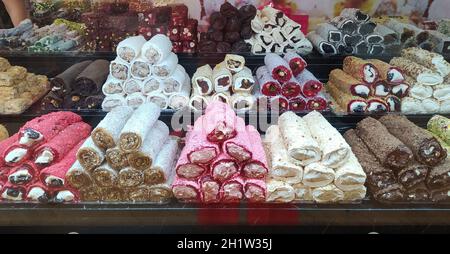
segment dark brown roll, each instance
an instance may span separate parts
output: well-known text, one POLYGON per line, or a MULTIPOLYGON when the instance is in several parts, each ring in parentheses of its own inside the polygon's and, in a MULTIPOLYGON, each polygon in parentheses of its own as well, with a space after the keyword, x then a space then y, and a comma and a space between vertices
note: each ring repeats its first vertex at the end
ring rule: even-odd
POLYGON ((200 42, 199 46, 198 47, 199 52, 207 53, 208 52, 216 52, 216 46, 217 46, 215 42, 210 40, 206 40, 208 41, 204 41, 200 42))
POLYGON ((406 198, 408 201, 415 202, 419 202, 428 201, 430 198, 430 192, 426 185, 423 183, 412 188, 407 190, 405 194, 406 194, 406 198))
POLYGON ((450 188, 450 160, 449 158, 445 159, 442 163, 431 169, 426 180, 427 187, 433 190, 437 189, 450 188))
POLYGON ((420 184, 424 184, 429 170, 430 170, 430 168, 415 161, 409 165, 405 168, 399 171, 397 175, 398 175, 398 182, 403 185, 406 189, 410 189, 420 184))
POLYGON ((240 40, 240 33, 238 32, 226 32, 224 36, 224 41, 227 42, 231 43, 232 45, 235 42, 240 40))
POLYGON ((225 27, 225 31, 230 32, 239 32, 241 29, 241 22, 239 18, 240 17, 234 16, 227 19, 227 23, 225 27))
POLYGON ((77 77, 85 68, 93 62, 89 60, 87 60, 73 65, 57 76, 51 80, 51 84, 52 88, 55 88, 59 90, 64 90, 68 92, 71 92, 72 87, 73 83, 77 77))
POLYGON ((44 110, 50 110, 61 109, 63 106, 64 96, 61 97, 59 94, 53 91, 50 91, 42 100, 41 105, 41 109, 44 110))
POLYGON ((200 41, 202 41, 209 40, 209 36, 207 32, 201 32, 200 35, 200 41))
POLYGON ((242 27, 240 34, 241 38, 245 40, 250 39, 252 37, 253 33, 253 31, 250 24, 244 24, 242 27))
POLYGON ((75 86, 71 89, 81 95, 86 96, 97 94, 101 91, 101 88, 107 77, 109 73, 109 61, 100 59, 93 62, 80 73, 75 80, 75 86))
POLYGON ((398 139, 390 133, 384 125, 375 119, 370 117, 368 117, 358 123, 357 126, 356 131, 359 137, 360 137, 382 165, 396 170, 397 171, 407 166, 411 161, 413 157, 412 151, 398 139))
POLYGON ((250 52, 251 48, 251 45, 242 40, 235 42, 232 46, 232 52, 240 52, 238 53, 245 52, 250 52))
POLYGON ((240 17, 243 22, 248 22, 252 20, 256 16, 257 10, 255 6, 251 5, 244 5, 239 9, 239 13, 240 17))
POLYGON ((227 17, 227 18, 240 15, 238 9, 228 2, 225 2, 225 3, 221 5, 220 10, 221 15, 227 17))
POLYGON ((222 42, 224 39, 224 33, 222 31, 218 30, 211 33, 211 39, 217 42, 222 42))
POLYGON ((389 132, 410 148, 413 152, 415 157, 418 162, 431 166, 437 165, 447 157, 447 152, 443 149, 438 140, 425 130, 419 127, 405 117, 400 115, 388 115, 381 117, 379 121, 387 128, 389 132))
POLYGON ((361 165, 367 176, 366 184, 375 199, 380 202, 390 202, 403 200, 404 196, 404 187, 398 183, 393 171, 385 167, 383 167, 362 140, 357 135, 355 130, 351 129, 343 135, 348 144, 351 146, 353 152, 361 165))
POLYGON ((210 24, 216 23, 214 22, 219 18, 223 16, 219 13, 221 12, 213 12, 210 16, 209 20, 210 24))
POLYGON ((84 104, 85 97, 80 95, 80 94, 73 92, 73 93, 66 95, 65 99, 64 97, 63 107, 64 109, 68 109, 79 110, 84 108, 85 102, 84 104))
POLYGON ((99 95, 89 96, 84 99, 84 102, 83 109, 100 109, 105 96, 101 94, 99 95))
POLYGON ((226 18, 222 16, 217 16, 214 21, 215 22, 211 23, 211 27, 215 30, 223 30, 225 28, 226 22, 226 18))
POLYGON ((450 187, 448 187, 441 189, 431 190, 431 198, 433 202, 438 202, 436 203, 443 202, 448 202, 450 201, 450 197, 449 193, 450 191, 450 187))
POLYGON ((230 44, 226 42, 220 42, 218 43, 217 44, 217 52, 220 53, 227 53, 231 52, 231 44, 230 44))

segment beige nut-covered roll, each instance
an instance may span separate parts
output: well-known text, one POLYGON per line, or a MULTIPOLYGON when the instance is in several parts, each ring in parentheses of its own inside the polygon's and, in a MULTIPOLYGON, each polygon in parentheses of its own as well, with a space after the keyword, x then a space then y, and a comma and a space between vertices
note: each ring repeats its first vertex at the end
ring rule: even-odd
POLYGON ((80 148, 77 153, 77 158, 80 163, 86 170, 90 171, 97 167, 101 165, 105 158, 104 153, 100 148, 96 146, 91 137, 89 137, 83 144, 80 148))
POLYGON ((284 144, 278 125, 272 125, 267 130, 264 142, 268 151, 268 160, 271 165, 269 175, 276 177, 290 177, 297 176, 301 171, 300 175, 303 175, 303 169, 299 163, 293 159, 288 156, 287 150, 284 144))
POLYGON ((305 121, 294 113, 290 111, 282 114, 278 120, 278 124, 283 141, 288 152, 289 156, 299 161, 300 165, 307 165, 314 162, 320 161, 322 154, 319 145, 315 139, 313 138, 305 121))
POLYGON ((444 78, 437 73, 419 64, 414 62, 409 59, 402 57, 394 57, 390 62, 390 64, 401 68, 407 75, 412 77, 418 82, 424 85, 435 86, 443 83, 444 78))
POLYGON ((120 106, 115 108, 105 116, 105 117, 97 126, 93 131, 91 135, 94 142, 99 148, 105 149, 112 148, 116 146, 119 140, 121 130, 124 126, 133 113, 133 108, 126 106, 120 106))
POLYGON ((284 203, 288 203, 292 202, 295 198, 295 192, 294 188, 290 185, 284 182, 271 179, 266 182, 267 190, 267 196, 266 201, 269 202, 284 203))
POLYGON ((353 152, 350 152, 349 158, 347 162, 338 168, 336 169, 334 182, 336 186, 340 189, 344 191, 351 191, 355 190, 360 189, 360 186, 363 186, 366 180, 366 175, 364 171, 353 152))
POLYGON ((91 175, 96 185, 100 187, 112 187, 117 185, 118 183, 118 172, 112 168, 106 163, 103 164, 92 171, 91 175))
POLYGON ((213 71, 211 67, 207 64, 198 68, 194 74, 192 78, 192 86, 194 91, 195 89, 197 93, 201 95, 207 95, 211 94, 214 90, 213 75, 213 71))
POLYGON ((321 149, 323 154, 321 162, 326 166, 333 168, 336 168, 340 166, 345 163, 348 159, 351 149, 342 136, 319 112, 313 111, 302 118, 305 120, 313 137, 318 143, 321 149))
POLYGON ((144 183, 144 179, 143 172, 139 170, 131 168, 132 167, 128 167, 121 170, 120 169, 119 175, 119 179, 118 186, 122 188, 130 188, 138 186, 143 184, 144 183))
POLYGON ((115 148, 109 148, 106 152, 106 159, 109 165, 114 169, 119 170, 121 169, 129 166, 128 159, 128 153, 127 153, 123 151, 118 147, 113 147, 115 148))
POLYGON ((312 191, 313 200, 318 203, 335 203, 343 200, 344 198, 344 192, 336 187, 333 183, 323 187, 315 188, 312 191))
POLYGON ((424 66, 429 69, 440 74, 443 78, 444 77, 450 74, 450 64, 445 60, 443 56, 436 53, 432 52, 416 47, 410 47, 412 48, 403 49, 401 53, 402 57, 409 59, 419 64, 424 66))
POLYGON ((173 173, 174 169, 174 165, 176 162, 176 158, 180 151, 179 146, 179 138, 174 136, 170 136, 166 141, 157 156, 155 160, 150 169, 144 170, 144 179, 145 183, 150 185, 157 184, 161 184, 167 182, 173 173))
POLYGON ((156 104, 152 103, 145 103, 135 110, 133 114, 127 122, 121 132, 119 141, 119 145, 122 150, 130 152, 138 150, 142 145, 144 139, 151 130, 148 126, 153 126, 155 122, 156 122, 160 115, 160 108, 156 104))
POLYGON ((332 168, 327 167, 320 163, 311 163, 304 168, 304 172, 303 179, 302 183, 306 186, 311 187, 322 187, 328 185, 334 181, 335 177, 335 172, 332 168))
POLYGON ((232 84, 232 74, 226 67, 226 66, 224 62, 223 62, 216 65, 213 70, 213 80, 214 88, 215 92, 224 92, 229 91, 232 84))

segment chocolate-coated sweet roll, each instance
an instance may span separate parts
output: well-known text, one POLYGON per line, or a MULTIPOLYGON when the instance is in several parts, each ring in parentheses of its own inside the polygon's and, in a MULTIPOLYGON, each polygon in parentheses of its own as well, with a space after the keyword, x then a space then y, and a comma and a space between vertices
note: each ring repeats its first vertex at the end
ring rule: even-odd
POLYGON ((239 8, 239 13, 240 19, 244 22, 248 22, 252 20, 256 15, 257 11, 256 7, 253 5, 247 4, 249 5, 245 5, 239 8))
POLYGON ((218 42, 217 45, 216 51, 219 53, 229 53, 231 50, 231 44, 227 42, 218 42))
POLYGON ((411 188, 406 190, 405 195, 407 200, 413 202, 421 202, 430 200, 431 196, 430 190, 427 187, 424 183, 422 183, 420 184, 415 186, 411 188))
POLYGON ((51 80, 51 84, 53 89, 64 90, 67 92, 71 92, 73 83, 76 78, 86 67, 92 63, 92 61, 88 60, 73 65, 61 73, 51 80))
POLYGON ((239 12, 238 9, 228 2, 226 2, 220 6, 220 14, 228 18, 231 17, 237 17, 239 16, 239 12))
POLYGON ((427 186, 431 189, 437 189, 448 188, 450 185, 450 160, 449 158, 445 159, 442 163, 431 169, 428 175, 426 180, 427 186))
POLYGON ((75 84, 73 90, 79 93, 84 96, 94 95, 100 92, 103 84, 106 80, 109 70, 109 65, 110 65, 109 61, 99 59, 93 62, 88 66, 79 74, 75 80, 75 84))
POLYGON ((401 170, 397 173, 398 178, 398 182, 403 185, 406 189, 410 189, 420 184, 426 183, 425 182, 426 178, 430 169, 431 168, 427 166, 419 163, 417 161, 413 161, 413 163, 412 163, 405 168, 401 170))
MULTIPOLYGON (((251 45, 244 41, 244 40, 240 40, 236 42, 232 45, 232 52, 240 53, 243 52, 249 52, 251 49, 251 45)), ((241 36, 242 38, 242 35, 241 36)))

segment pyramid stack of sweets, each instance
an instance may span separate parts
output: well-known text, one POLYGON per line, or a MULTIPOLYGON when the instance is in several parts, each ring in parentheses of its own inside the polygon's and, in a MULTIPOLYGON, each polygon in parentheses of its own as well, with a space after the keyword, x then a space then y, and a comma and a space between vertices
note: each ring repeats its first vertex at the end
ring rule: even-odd
POLYGON ((198 35, 198 21, 195 19, 190 19, 188 13, 188 7, 183 4, 162 6, 146 10, 142 13, 139 13, 139 34, 144 36, 147 40, 157 34, 167 35, 170 39, 173 45, 173 51, 176 53, 194 53, 197 51, 198 35))
POLYGON ((251 20, 255 17, 257 10, 255 6, 251 5, 245 5, 238 9, 228 2, 225 1, 220 7, 220 10, 212 13, 209 18, 209 27, 207 31, 200 33, 199 52, 216 52, 220 53, 239 52, 250 52, 250 45, 244 40, 251 39, 253 32, 251 28, 251 20))
POLYGON ((295 53, 291 52, 286 54, 282 57, 274 53, 268 53, 264 58, 265 65, 258 68, 255 75, 259 85, 257 92, 258 105, 260 110, 276 110, 283 111, 287 110, 296 111, 307 111, 316 110, 323 111, 328 109, 328 96, 322 91, 323 85, 311 72, 306 69, 307 63, 302 57, 295 53))
POLYGON ((391 65, 396 66, 403 69, 407 81, 411 86, 408 96, 402 99, 401 112, 408 114, 450 113, 450 64, 446 61, 442 55, 415 47, 403 49, 400 57, 394 57, 390 62, 391 65))
POLYGON ((81 117, 74 113, 61 111, 41 116, 30 121, 20 128, 19 132, 0 143, 1 187, 1 199, 7 201, 23 201, 25 200, 35 202, 75 202, 79 199, 79 195, 77 191, 67 184, 65 177, 67 171, 76 159, 76 153, 78 149, 84 142, 91 132, 91 127, 82 121, 81 117))
POLYGON ((265 6, 262 10, 258 10, 255 17, 251 22, 251 28, 254 33, 252 37, 245 41, 252 45, 252 54, 264 54, 272 52, 273 53, 285 54, 289 52, 297 53, 301 55, 307 55, 312 51, 313 47, 310 41, 305 36, 301 30, 301 25, 292 20, 281 11, 270 6, 265 6))
POLYGON ((176 177, 172 187, 174 195, 177 199, 183 202, 208 203, 237 203, 243 200, 251 202, 264 202, 266 198, 266 188, 265 179, 268 169, 260 133, 251 125, 246 126, 244 120, 236 115, 232 108, 227 104, 217 101, 208 105, 204 115, 200 116, 186 135, 186 144, 181 153, 176 166, 176 177))
POLYGON ((256 100, 253 94, 256 82, 251 69, 245 66, 245 58, 239 55, 227 54, 224 60, 213 68, 208 64, 198 68, 194 74, 192 80, 192 94, 189 103, 190 109, 195 112, 202 112, 208 105, 214 101, 220 101, 230 105, 235 111, 247 111, 256 109, 256 100))
POLYGON ((90 201, 95 202, 99 201, 114 202, 126 201, 137 202, 154 202, 159 203, 169 201, 172 197, 171 184, 174 178, 174 163, 178 157, 179 149, 178 139, 169 135, 169 127, 158 119, 161 111, 155 103, 145 103, 136 109, 126 106, 118 106, 108 113, 92 132, 90 136, 81 146, 76 155, 78 159, 70 167, 65 176, 69 184, 75 189, 79 191, 81 201, 90 201))
POLYGON ((336 104, 334 108, 336 112, 359 113, 398 112, 401 110, 402 104, 401 98, 407 97, 410 87, 407 81, 406 75, 401 67, 394 66, 377 59, 370 59, 366 60, 352 56, 347 56, 343 62, 343 69, 335 69, 330 72, 329 76, 329 80, 326 86, 327 90, 333 98, 336 104))
MULTIPOLYGON (((339 16, 333 18, 326 23, 322 23, 317 26, 314 31, 310 32, 307 37, 314 46, 315 49, 323 55, 334 55, 338 54, 345 55, 350 55, 354 54, 363 55, 379 55, 384 53, 386 49, 385 42, 385 38, 386 34, 391 34, 390 29, 379 26, 371 20, 370 16, 358 9, 351 8, 347 8, 342 10, 339 16)), ((386 44, 393 45, 398 45, 399 41, 397 37, 389 38, 386 44)))
POLYGON ((55 77, 51 81, 51 91, 45 96, 41 102, 41 108, 44 110, 70 109, 75 110, 96 109, 100 109, 104 98, 102 91, 102 87, 109 73, 109 61, 100 59, 93 61, 87 60, 73 65, 55 77))
POLYGON ((151 102, 156 104, 162 109, 166 109, 170 108, 176 110, 186 107, 188 105, 191 88, 190 79, 183 66, 178 63, 178 58, 176 54, 172 52, 173 47, 168 36, 157 34, 148 41, 142 36, 138 36, 130 37, 120 42, 117 48, 117 58, 111 62, 109 75, 105 83, 102 88, 103 94, 106 95, 102 105, 103 110, 107 112, 116 107, 126 105, 136 108, 146 102, 151 102))
MULTIPOLYGON (((417 126, 404 116, 396 115, 385 115, 378 120, 369 117, 358 123, 356 129, 349 130, 344 135, 367 175, 367 186, 374 199, 383 203, 402 202, 406 201, 417 202, 426 201, 441 202, 450 200, 448 195, 450 188, 449 174, 450 170, 450 161, 447 157, 447 152, 430 132, 417 126)), ((430 129, 439 131, 440 120, 430 122, 430 129)))
POLYGON ((291 112, 287 112, 281 115, 277 125, 270 126, 266 133, 264 142, 270 169, 267 182, 267 201, 284 203, 295 202, 312 202, 321 203, 354 202, 360 201, 366 196, 366 189, 364 185, 366 179, 366 175, 350 147, 339 132, 317 111, 313 111, 302 118, 291 112))
POLYGON ((0 102, 0 114, 6 115, 17 114, 21 114, 49 91, 50 87, 47 77, 42 75, 37 75, 27 72, 26 68, 19 66, 12 66, 7 59, 0 57, 0 97, 2 98, 0 102))

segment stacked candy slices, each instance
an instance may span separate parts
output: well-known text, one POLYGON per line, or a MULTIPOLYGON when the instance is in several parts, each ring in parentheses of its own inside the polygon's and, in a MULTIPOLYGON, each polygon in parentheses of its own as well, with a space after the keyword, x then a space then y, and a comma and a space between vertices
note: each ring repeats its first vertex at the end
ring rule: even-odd
POLYGON ((307 63, 302 57, 295 53, 290 52, 286 54, 283 58, 276 54, 270 53, 265 56, 265 65, 258 68, 256 72, 256 77, 260 87, 260 94, 258 97, 258 106, 263 110, 267 109, 285 111, 283 110, 300 111, 307 111, 316 110, 323 111, 328 109, 328 102, 327 97, 322 91, 323 85, 311 72, 306 69, 307 63))
POLYGON ((163 122, 159 121, 160 109, 155 103, 145 103, 133 111, 132 107, 124 106, 113 109, 99 124, 77 152, 77 160, 68 171, 66 175, 67 181, 75 188, 79 190, 81 201, 108 201, 112 202, 123 201, 137 201, 166 202, 172 198, 171 185, 173 178, 173 166, 178 155, 178 139, 169 136, 169 129, 163 122))
POLYGON ((255 85, 255 80, 252 74, 252 70, 245 66, 245 58, 239 55, 227 54, 225 57, 224 61, 218 64, 212 69, 209 65, 205 65, 198 68, 194 74, 192 80, 192 87, 193 92, 190 99, 189 104, 190 109, 195 112, 201 112, 213 101, 220 101, 228 104, 234 109, 238 111, 248 111, 255 108, 255 98, 252 93, 255 85))
POLYGON ((136 108, 146 102, 151 102, 156 104, 162 109, 172 108, 176 110, 184 107, 188 104, 191 86, 189 81, 190 79, 184 68, 178 64, 178 58, 176 54, 172 52, 172 44, 169 38, 164 35, 158 34, 153 37, 147 42, 143 36, 130 37, 120 42, 117 48, 117 58, 111 62, 110 69, 110 74, 102 89, 106 97, 103 102, 102 106, 103 110, 107 112, 116 107, 126 105, 136 108))
POLYGON ((333 98, 336 103, 334 110, 337 112, 358 113, 393 112, 398 112, 401 108, 401 98, 408 96, 409 86, 405 80, 405 76, 400 68, 396 67, 377 59, 371 59, 365 60, 357 57, 349 56, 344 59, 343 64, 343 69, 335 69, 331 71, 327 85, 327 90, 333 98))
POLYGON ((362 200, 366 194, 366 189, 364 185, 366 179, 366 175, 354 154, 340 133, 316 110, 301 118, 292 112, 285 112, 278 120, 278 125, 271 125, 267 131, 264 142, 270 167, 267 185, 267 201, 286 203, 294 201, 301 202, 333 203, 340 202, 353 202, 362 200))
POLYGON ((266 159, 260 135, 254 127, 245 125, 244 120, 236 116, 233 110, 227 104, 220 102, 214 102, 208 105, 204 115, 198 118, 191 130, 186 134, 186 145, 182 151, 176 167, 176 179, 172 186, 174 196, 181 201, 188 202, 214 203, 221 202, 227 203, 232 202, 239 202, 245 199, 251 202, 264 202, 266 198, 266 192, 265 177, 268 171, 266 159))
POLYGON ((70 202, 78 200, 78 192, 67 185, 64 177, 67 171, 76 159, 76 153, 78 149, 89 135, 91 131, 91 127, 82 121, 81 117, 71 112, 56 112, 36 118, 28 122, 21 128, 17 134, 0 143, 1 164, 1 179, 2 187, 1 196, 3 200, 16 201, 26 200, 44 202, 70 202))

